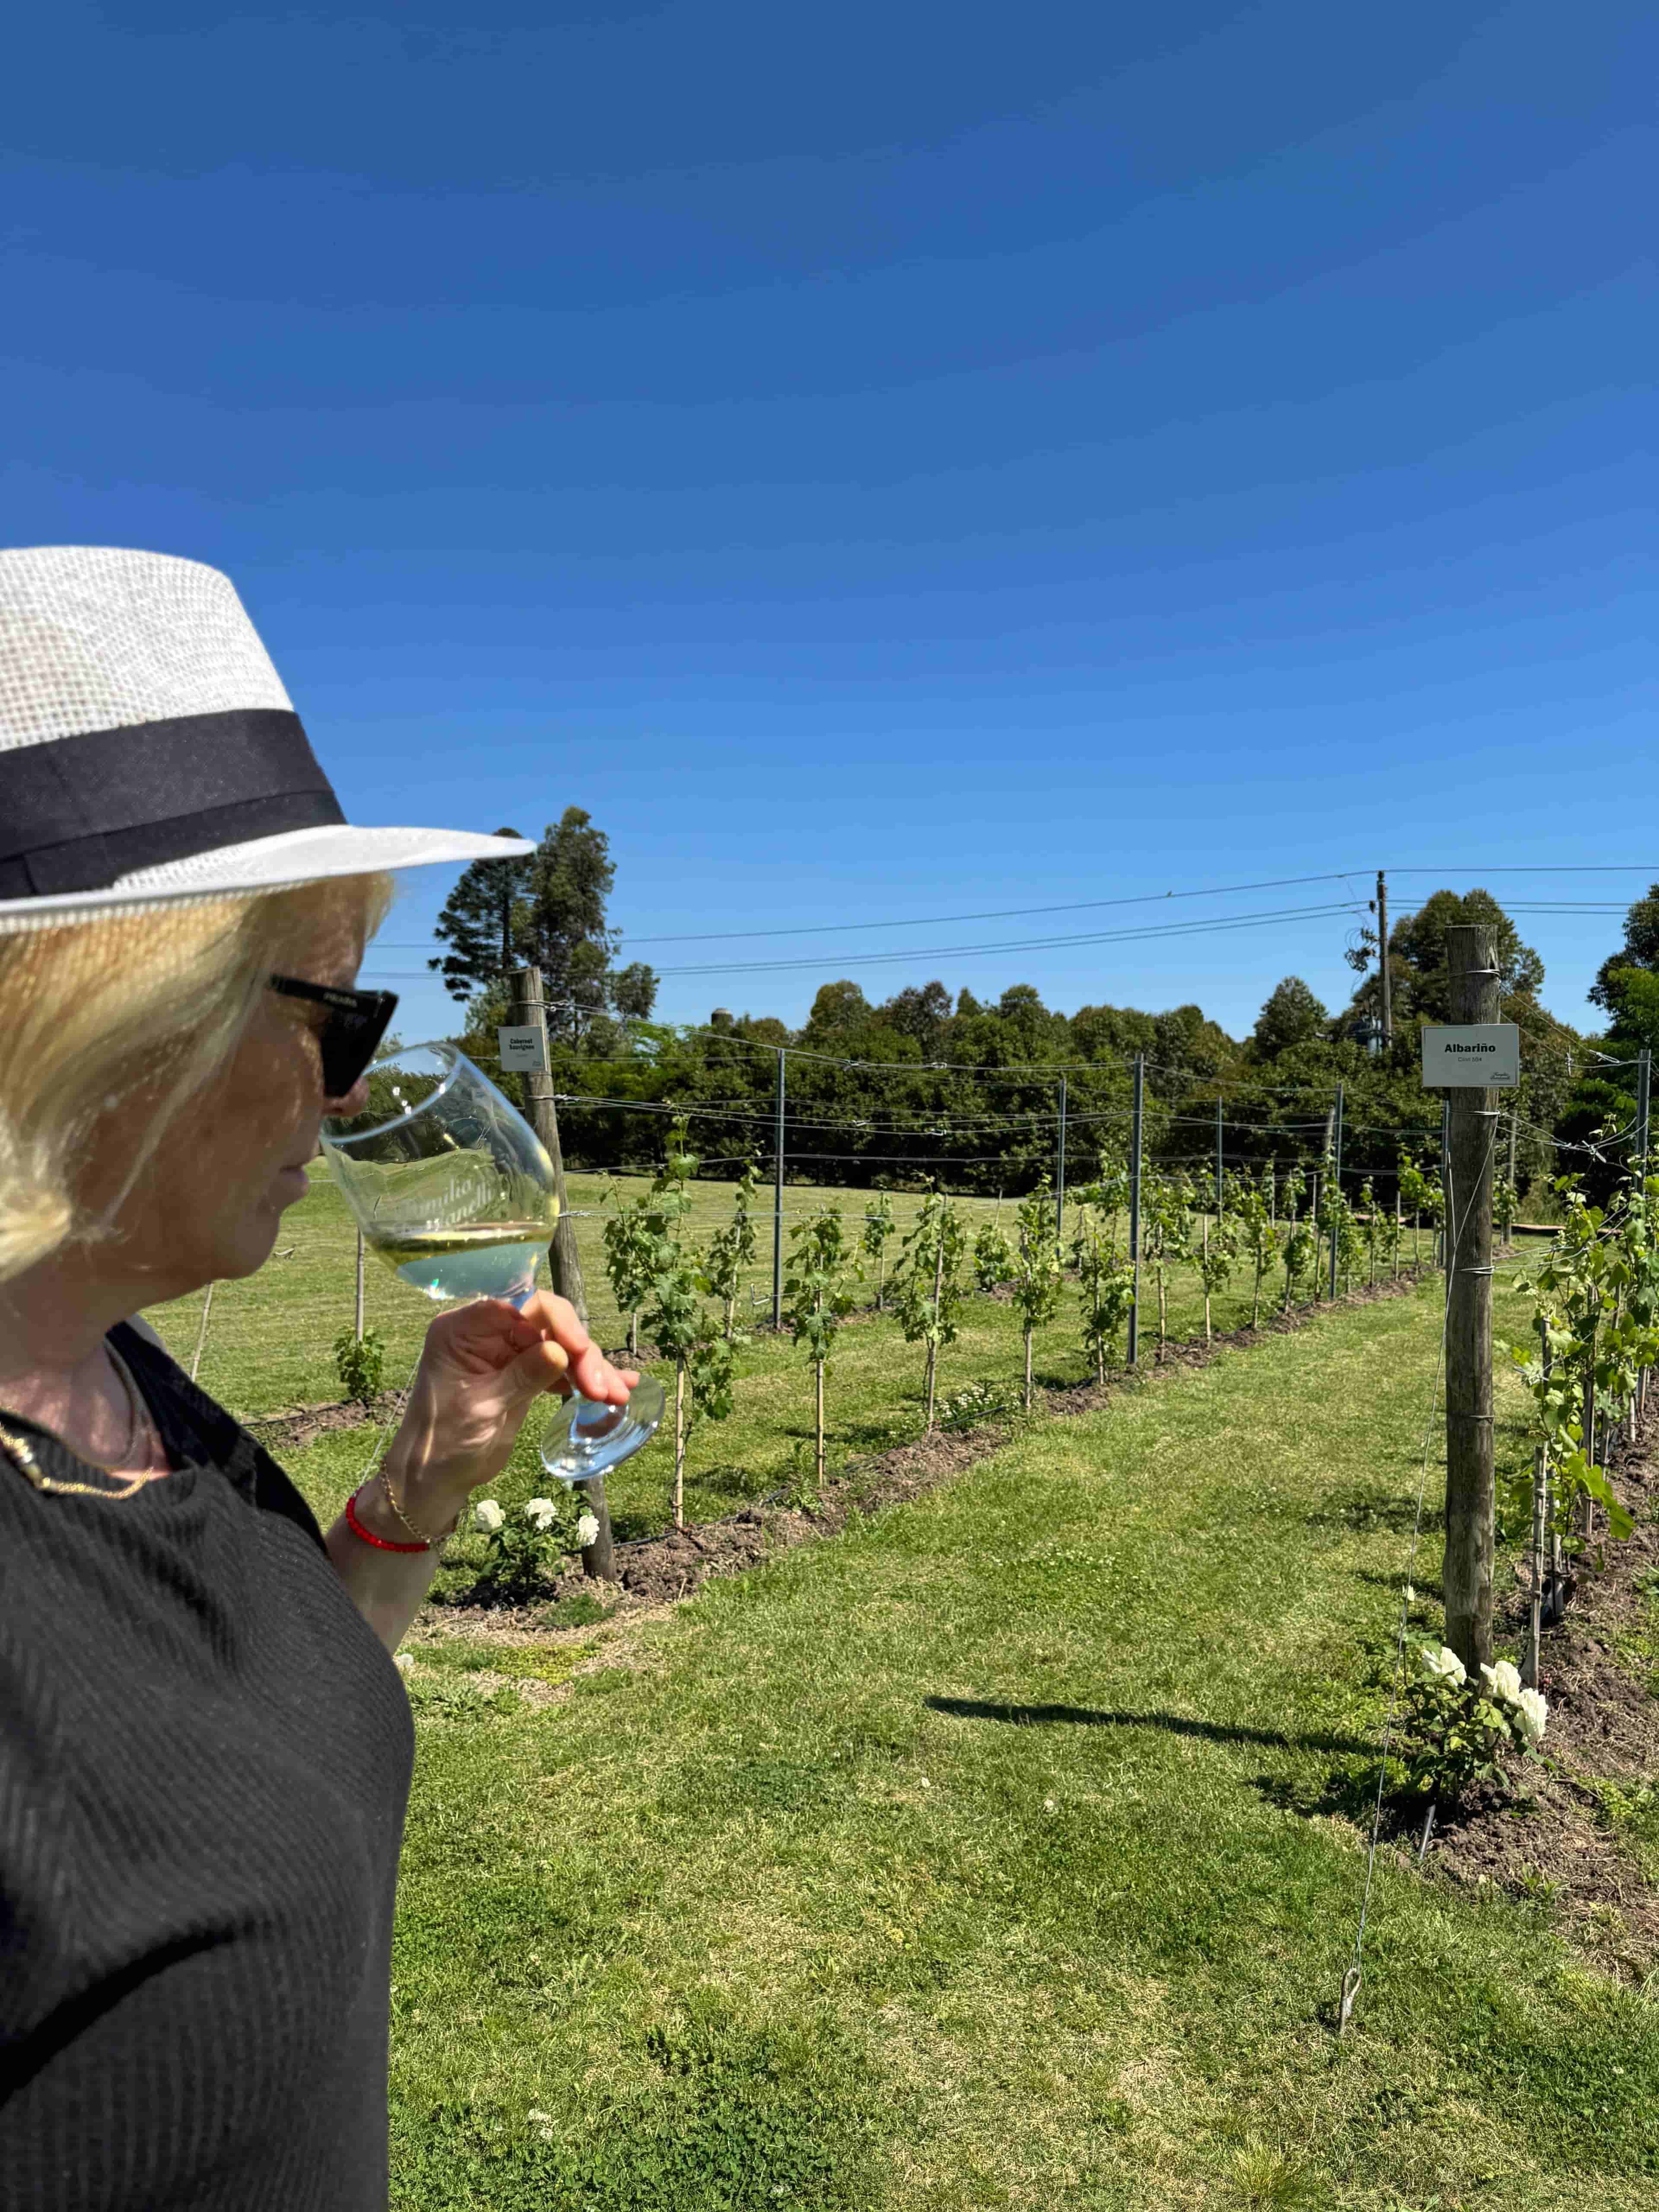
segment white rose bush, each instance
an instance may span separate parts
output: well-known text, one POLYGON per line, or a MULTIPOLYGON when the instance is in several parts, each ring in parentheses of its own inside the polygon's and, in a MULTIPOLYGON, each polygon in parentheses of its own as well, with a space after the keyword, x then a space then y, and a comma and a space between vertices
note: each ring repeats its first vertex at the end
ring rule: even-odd
POLYGON ((536 1497, 510 1510, 492 1497, 478 1499, 471 1508, 465 1540, 452 1564, 471 1577, 470 1586, 453 1594, 480 1604, 522 1605, 546 1599, 568 1553, 580 1549, 597 1534, 597 1519, 589 1512, 580 1513, 570 1494, 556 1498, 536 1497), (584 1526, 593 1533, 584 1537, 584 1526))
POLYGON ((1407 1714, 1401 1745, 1411 1793, 1448 1804, 1456 1803, 1481 1782, 1508 1787, 1505 1760, 1517 1753, 1524 1759, 1536 1758, 1547 1719, 1547 1702, 1537 1689, 1523 1687, 1516 1664, 1506 1658, 1480 1667, 1472 1678, 1456 1654, 1444 1644, 1425 1643, 1419 1646, 1419 1666, 1407 1689, 1407 1714))

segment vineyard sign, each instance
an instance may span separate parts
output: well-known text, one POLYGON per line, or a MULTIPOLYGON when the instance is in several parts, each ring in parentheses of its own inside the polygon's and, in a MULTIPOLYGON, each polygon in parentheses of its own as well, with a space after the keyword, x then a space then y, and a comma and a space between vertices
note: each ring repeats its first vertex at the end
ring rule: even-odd
POLYGON ((498 1029, 498 1047, 501 1066, 505 1069, 535 1072, 546 1070, 548 1066, 544 1030, 538 1025, 505 1026, 498 1029))
POLYGON ((1453 1026, 1425 1026, 1421 1038, 1423 1085, 1431 1089, 1515 1087, 1520 1081, 1519 1029, 1515 1024, 1497 1023, 1453 1026))

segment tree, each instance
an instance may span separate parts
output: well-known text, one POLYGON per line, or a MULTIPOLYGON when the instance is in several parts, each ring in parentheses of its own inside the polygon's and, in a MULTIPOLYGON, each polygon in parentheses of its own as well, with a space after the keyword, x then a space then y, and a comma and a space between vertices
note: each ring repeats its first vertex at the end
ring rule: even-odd
POLYGON ((1259 1058, 1272 1059, 1290 1048, 1322 1035, 1329 1018, 1328 1011, 1306 982, 1294 975, 1280 981, 1262 1006, 1250 1041, 1259 1058))
POLYGON ((1431 1182, 1424 1176, 1417 1164, 1402 1151, 1397 1158, 1397 1184, 1401 1205, 1412 1215, 1413 1232, 1413 1266, 1420 1263, 1420 1223, 1423 1213, 1429 1212, 1432 1219, 1438 1193, 1438 1185, 1431 1182))
MULTIPOLYGON (((639 1355, 639 1311, 650 1293, 657 1246, 647 1218, 652 1202, 651 1193, 623 1206, 605 1222, 602 1234, 606 1272, 620 1312, 627 1317, 627 1349, 631 1359, 639 1355)), ((614 1184, 605 1190, 602 1203, 608 1203, 618 1188, 614 1184)))
POLYGON ((691 1204, 690 1185, 699 1163, 687 1147, 686 1124, 682 1121, 672 1125, 668 1156, 644 1203, 643 1223, 651 1240, 650 1282, 646 1322, 661 1353, 674 1360, 676 1378, 672 1516, 676 1528, 684 1527, 684 1477, 687 1449, 692 1425, 699 1419, 724 1419, 731 1413, 734 1349, 713 1324, 700 1299, 704 1279, 681 1242, 680 1225, 691 1204))
POLYGON ((977 1288, 988 1294, 1012 1278, 1015 1272, 1015 1256, 1008 1240, 994 1217, 983 1221, 975 1237, 973 1248, 973 1265, 977 1288))
POLYGON ((1024 1343, 1024 1408, 1028 1414, 1031 1410, 1033 1389, 1033 1342, 1036 1329, 1048 1324, 1059 1310, 1063 1285, 1063 1274, 1055 1241, 1053 1200, 1046 1181, 1020 1205, 1018 1211, 1017 1253, 1012 1293, 1021 1316, 1024 1343))
POLYGON ((605 906, 616 877, 606 837, 583 809, 573 805, 546 829, 533 854, 519 860, 476 862, 464 872, 441 913, 434 933, 450 949, 429 962, 456 1000, 471 1001, 470 1028, 482 1028, 504 1002, 504 980, 517 966, 540 966, 551 1030, 578 1036, 583 1018, 603 1015, 608 1008, 632 1019, 647 1019, 654 1006, 658 977, 646 963, 635 963, 616 973, 611 966, 620 939, 608 926, 605 906))
POLYGON ((1106 1232, 1099 1209, 1091 1203, 1081 1207, 1079 1224, 1073 1235, 1071 1250, 1082 1294, 1082 1329, 1085 1347, 1094 1360, 1098 1382, 1104 1384, 1107 1357, 1133 1304, 1133 1269, 1106 1232))
POLYGON ((1204 1296, 1205 1338, 1206 1345, 1212 1341, 1212 1299, 1214 1293, 1224 1287, 1231 1276, 1231 1263, 1237 1251, 1237 1231, 1233 1220, 1224 1212, 1212 1224, 1206 1219, 1203 1225, 1199 1258, 1199 1265, 1204 1296))
POLYGON ((1613 981, 1615 970, 1632 967, 1659 974, 1659 884, 1653 884, 1644 896, 1632 904, 1626 917, 1622 947, 1604 961, 1588 994, 1591 1001, 1612 1012, 1618 1012, 1618 994, 1613 981))
POLYGON ((858 1273, 847 1245, 842 1214, 825 1205, 791 1231, 791 1258, 785 1284, 786 1317, 794 1340, 804 1347, 815 1374, 815 1466, 817 1484, 821 1489, 825 1475, 824 1379, 842 1320, 852 1308, 853 1299, 848 1283, 849 1271, 858 1273))
MULTIPOLYGON (((474 861, 463 872, 445 903, 433 933, 450 948, 445 954, 428 960, 428 968, 440 971, 452 997, 463 1003, 528 961, 531 940, 529 898, 535 857, 474 861)), ((519 830, 502 827, 495 835, 520 839, 519 830)))
POLYGON ((1251 1328, 1259 1327, 1262 1279, 1278 1253, 1278 1237, 1273 1223, 1269 1197, 1261 1183, 1242 1183, 1234 1197, 1234 1212, 1244 1249, 1253 1263, 1254 1275, 1251 1328))
POLYGON ((956 1340, 962 1297, 960 1278, 964 1238, 959 1211, 952 1200, 935 1187, 929 1194, 904 1244, 904 1257, 900 1272, 899 1316, 907 1342, 926 1342, 927 1351, 925 1388, 927 1431, 933 1430, 939 1350, 956 1340))
POLYGON ((908 986, 887 1001, 878 1012, 880 1020, 915 1042, 925 1062, 942 1057, 944 1036, 951 1015, 951 1000, 943 983, 934 980, 923 987, 908 986))
POLYGON ((746 1270, 753 1261, 757 1244, 752 1210, 757 1188, 757 1165, 752 1157, 744 1158, 735 1193, 732 1219, 712 1241, 704 1267, 708 1289, 724 1305, 724 1334, 729 1342, 735 1339, 735 1306, 746 1270))
POLYGON ((1183 1172, 1170 1177, 1156 1170, 1143 1174, 1143 1249, 1153 1266, 1158 1287, 1158 1363, 1164 1360, 1167 1342, 1167 1273, 1171 1266, 1190 1256, 1192 1185, 1183 1172))
POLYGON ((884 1248, 895 1228, 895 1216, 890 1198, 884 1191, 876 1194, 866 1212, 861 1238, 862 1249, 876 1262, 877 1276, 875 1306, 878 1311, 882 1309, 884 1268, 884 1248))
POLYGON ((1403 915, 1390 931, 1390 947, 1404 967, 1404 1006, 1396 1008, 1396 1016, 1442 1024, 1448 1019, 1450 1002, 1445 934, 1449 927, 1463 924, 1480 924, 1492 932, 1499 972, 1499 988, 1506 1020, 1516 1017, 1506 1002, 1515 996, 1534 997, 1544 979, 1544 965, 1537 952, 1523 943, 1513 922, 1491 892, 1478 889, 1461 895, 1445 889, 1434 892, 1414 914, 1403 915))

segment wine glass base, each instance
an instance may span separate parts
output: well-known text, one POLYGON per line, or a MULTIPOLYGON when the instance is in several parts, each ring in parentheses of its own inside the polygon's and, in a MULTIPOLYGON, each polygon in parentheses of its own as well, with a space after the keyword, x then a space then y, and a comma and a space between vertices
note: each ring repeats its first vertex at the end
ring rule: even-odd
POLYGON ((596 1480, 644 1445, 659 1425, 666 1400, 661 1384, 644 1376, 631 1393, 628 1405, 620 1407, 573 1394, 554 1417, 541 1441, 540 1455, 544 1470, 559 1480, 573 1486, 596 1480))

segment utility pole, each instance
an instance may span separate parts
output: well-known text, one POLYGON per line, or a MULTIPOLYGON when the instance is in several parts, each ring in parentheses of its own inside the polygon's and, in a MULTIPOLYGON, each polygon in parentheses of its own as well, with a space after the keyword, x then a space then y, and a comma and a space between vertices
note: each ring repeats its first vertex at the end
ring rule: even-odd
POLYGON ((1333 1200, 1329 1250, 1329 1297, 1334 1301, 1337 1296, 1340 1231, 1340 1213, 1335 1201, 1340 1198, 1340 1173, 1343 1138, 1344 1086, 1339 1080, 1331 1123, 1333 1200))
MULTIPOLYGON (((539 966, 528 964, 513 973, 511 1019, 513 1024, 540 1030, 543 1067, 525 1073, 531 1121, 552 1164, 557 1217, 548 1251, 553 1291, 569 1303, 585 1328, 589 1316, 574 1225, 569 1212, 552 1076, 549 1068, 548 1036, 542 974, 539 966)), ((598 1578, 611 1580, 614 1562, 611 1522, 602 1477, 583 1486, 586 1504, 599 1523, 595 1541, 581 1553, 584 1572, 598 1578)))
POLYGON ((1137 1053, 1133 1061, 1129 1232, 1130 1258, 1133 1272, 1132 1302, 1128 1318, 1127 1364, 1134 1368, 1138 1360, 1139 1328, 1138 1305, 1140 1279, 1140 1228, 1144 1092, 1144 1056, 1137 1053))
POLYGON ((787 1094, 786 1049, 777 1048, 775 1127, 775 1223, 773 1269, 773 1327, 781 1329, 783 1283, 782 1231, 785 1164, 785 1115, 787 1094))
MULTIPOLYGON (((1498 1098, 1495 1090, 1469 1086, 1446 1091, 1447 1223, 1446 1402, 1447 1462, 1446 1534, 1443 1583, 1448 1643, 1471 1673, 1492 1658, 1494 1531, 1493 1413, 1492 1356, 1492 1189, 1498 1098)), ((1455 1025, 1494 1023, 1500 1018, 1498 975, 1492 933, 1485 925, 1455 925, 1447 930, 1449 1021, 1455 1025)))
POLYGON ((1066 1182, 1066 1114, 1067 1100, 1066 1078, 1062 1074, 1059 1079, 1059 1100, 1056 1198, 1056 1247, 1060 1248, 1062 1241, 1066 1182))
POLYGON ((1379 869, 1376 878, 1376 907, 1382 1043, 1385 1055, 1391 1047, 1393 1033, 1391 1000, 1391 981, 1389 964, 1389 933, 1385 872, 1379 869))

